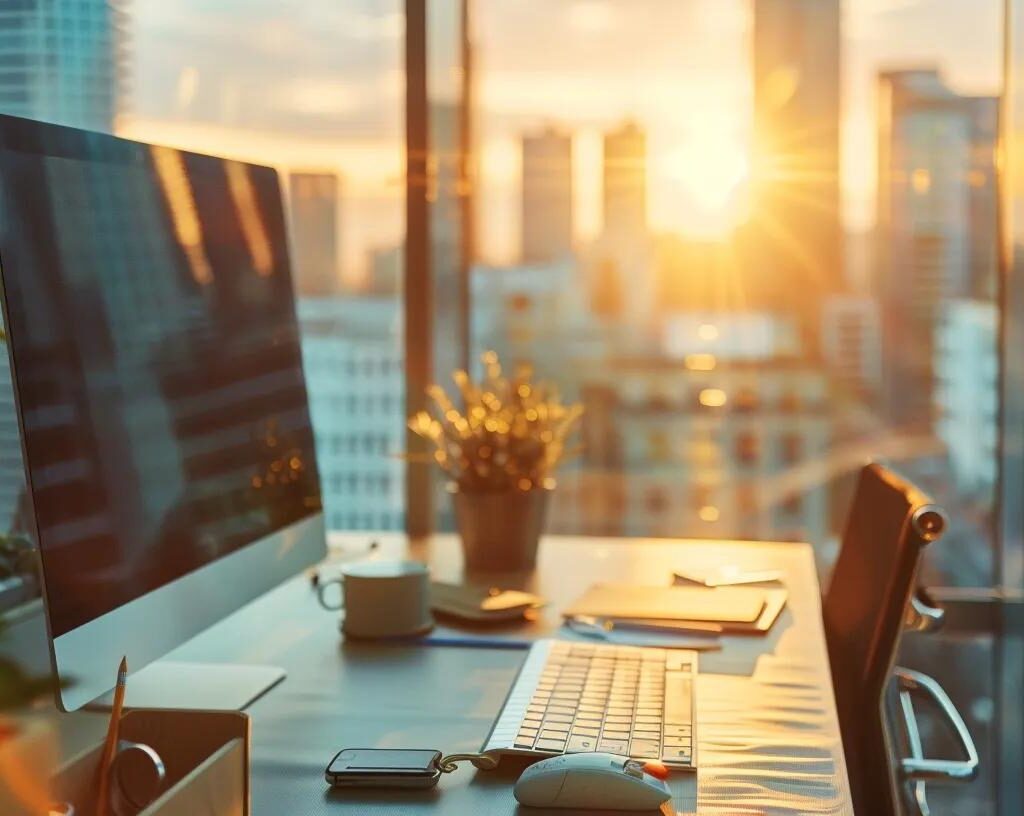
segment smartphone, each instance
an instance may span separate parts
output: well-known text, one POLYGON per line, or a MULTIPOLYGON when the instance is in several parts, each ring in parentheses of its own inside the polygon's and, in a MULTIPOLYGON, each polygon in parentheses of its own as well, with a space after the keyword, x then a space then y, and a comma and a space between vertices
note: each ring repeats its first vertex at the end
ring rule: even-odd
POLYGON ((439 762, 442 756, 441 751, 400 749, 343 749, 336 754, 327 767, 325 773, 326 782, 333 787, 418 788, 430 788, 437 784, 440 774, 439 762))

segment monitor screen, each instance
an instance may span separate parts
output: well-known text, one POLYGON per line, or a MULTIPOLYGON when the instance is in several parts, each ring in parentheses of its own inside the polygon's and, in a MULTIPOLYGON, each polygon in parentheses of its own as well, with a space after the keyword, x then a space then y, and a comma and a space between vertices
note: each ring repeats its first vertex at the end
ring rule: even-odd
POLYGON ((322 509, 296 322, 279 184, 273 169, 139 144, 106 136, 0 117, 0 270, 28 479, 54 638, 322 509))

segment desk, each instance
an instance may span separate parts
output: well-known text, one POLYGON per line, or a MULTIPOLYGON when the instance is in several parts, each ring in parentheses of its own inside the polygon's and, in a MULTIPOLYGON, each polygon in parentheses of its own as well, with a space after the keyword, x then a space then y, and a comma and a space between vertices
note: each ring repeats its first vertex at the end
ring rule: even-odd
MULTIPOLYGON (((335 616, 320 609, 306 580, 285 584, 179 650, 181 658, 272 663, 288 669, 287 680, 253 705, 253 799, 255 816, 458 814, 514 814, 518 810, 510 789, 519 769, 507 761, 497 772, 477 772, 467 766, 442 779, 436 791, 335 796, 322 783, 322 766, 339 747, 434 747, 448 751, 477 750, 487 734, 525 653, 498 649, 341 644, 335 616)), ((529 587, 552 600, 544 616, 518 636, 543 637, 558 620, 558 612, 596 580, 665 584, 673 568, 698 570, 724 564, 740 564, 745 568, 783 570, 790 603, 768 638, 727 637, 722 653, 705 655, 698 683, 699 752, 698 813, 852 814, 821 621, 819 592, 812 551, 807 545, 719 542, 693 542, 547 537, 542 545, 536 576, 505 577, 502 584, 529 587)), ((439 580, 459 580, 462 565, 457 538, 439 535, 410 549, 413 555, 427 560, 439 580)), ((331 544, 347 553, 365 547, 369 536, 334 537, 331 544)), ((407 549, 401 536, 381 538, 382 556, 400 555, 407 549)), ((693 811, 693 798, 682 784, 675 805, 682 812, 693 811)))
MULTIPOLYGON (((335 615, 321 610, 305 577, 289 582, 225 620, 174 653, 175 659, 269 663, 286 668, 288 679, 250 707, 253 723, 253 803, 255 816, 406 816, 410 814, 537 815, 539 811, 518 808, 510 790, 521 766, 507 760, 496 772, 477 772, 468 765, 443 778, 435 791, 334 794, 323 783, 322 768, 340 747, 417 747, 475 751, 482 745, 525 653, 501 649, 342 644, 335 615)), ((515 636, 542 637, 558 624, 558 612, 596 580, 665 584, 673 569, 702 570, 725 564, 783 571, 790 601, 768 638, 724 637, 722 653, 704 655, 698 684, 699 768, 697 780, 674 778, 675 811, 705 814, 853 814, 831 686, 813 555, 808 545, 724 542, 546 537, 535 576, 504 576, 501 585, 529 587, 552 600, 543 617, 515 636)), ((438 536, 409 548, 412 555, 427 560, 439 580, 459 580, 462 561, 456 537, 438 536)), ((332 537, 332 550, 351 552, 365 549, 369 535, 332 537)), ((402 536, 380 538, 383 557, 406 553, 402 536)))

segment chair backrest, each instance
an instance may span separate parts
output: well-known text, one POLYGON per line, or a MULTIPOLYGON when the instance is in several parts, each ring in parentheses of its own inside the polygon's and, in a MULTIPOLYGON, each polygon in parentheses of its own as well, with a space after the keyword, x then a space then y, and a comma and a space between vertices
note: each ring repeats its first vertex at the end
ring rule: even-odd
POLYGON ((942 535, 945 525, 944 513, 920 490, 879 464, 870 464, 861 471, 843 535, 840 552, 824 602, 823 611, 835 695, 856 812, 884 816, 898 812, 894 796, 893 768, 883 721, 883 699, 887 679, 891 673, 907 606, 913 594, 922 548, 942 535))

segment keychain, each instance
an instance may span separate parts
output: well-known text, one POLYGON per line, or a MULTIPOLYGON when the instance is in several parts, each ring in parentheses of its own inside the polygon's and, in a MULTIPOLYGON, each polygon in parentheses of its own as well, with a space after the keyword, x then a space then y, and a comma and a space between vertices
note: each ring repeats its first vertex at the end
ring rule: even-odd
POLYGON ((442 774, 455 772, 460 762, 471 762, 478 770, 491 770, 498 766, 498 757, 483 753, 456 753, 445 755, 435 750, 403 749, 343 749, 337 753, 325 771, 326 782, 335 788, 362 787, 385 788, 429 788, 436 785, 442 774))
POLYGON ((450 773, 455 771, 459 762, 470 761, 477 770, 492 770, 498 766, 498 760, 494 755, 483 753, 455 753, 442 757, 438 762, 438 767, 441 773, 450 773))

